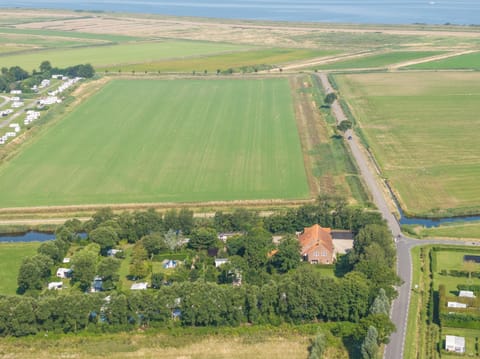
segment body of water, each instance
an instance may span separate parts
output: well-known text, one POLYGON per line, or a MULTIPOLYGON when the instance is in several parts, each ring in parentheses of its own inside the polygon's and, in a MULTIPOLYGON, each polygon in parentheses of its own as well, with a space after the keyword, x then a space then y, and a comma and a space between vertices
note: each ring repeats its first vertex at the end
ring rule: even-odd
POLYGON ((235 19, 316 22, 366 23, 389 24, 410 24, 414 23, 441 24, 449 23, 466 25, 480 24, 480 0, 301 0, 297 1, 289 0, 185 0, 113 0, 95 1, 65 0, 10 1, 0 0, 0 7, 48 8, 53 9, 86 10, 143 13, 235 19))
POLYGON ((48 233, 30 231, 32 232, 17 234, 0 234, 0 243, 17 242, 43 242, 55 239, 55 235, 52 233, 48 233))

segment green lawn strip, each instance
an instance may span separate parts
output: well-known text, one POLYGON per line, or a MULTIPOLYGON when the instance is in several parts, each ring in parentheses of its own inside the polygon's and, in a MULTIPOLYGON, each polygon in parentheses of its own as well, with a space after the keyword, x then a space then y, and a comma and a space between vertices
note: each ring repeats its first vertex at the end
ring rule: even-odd
POLYGON ((151 202, 165 202, 265 199, 277 198, 288 199, 306 198, 309 193, 294 116, 290 87, 287 79, 259 79, 255 80, 186 80, 166 81, 144 80, 118 80, 110 82, 101 91, 78 107, 62 121, 48 129, 13 159, 0 168, 0 186, 9 189, 0 201, 3 207, 16 206, 151 202))
POLYGON ((448 73, 402 73, 398 74, 369 74, 336 76, 342 92, 352 107, 354 114, 377 161, 396 192, 406 212, 414 215, 446 216, 477 213, 480 193, 476 180, 480 171, 479 159, 480 145, 477 141, 468 141, 471 136, 471 128, 478 123, 476 114, 480 109, 480 76, 476 74, 448 73), (452 128, 452 120, 456 124, 452 128), (467 138, 468 146, 464 146, 467 138))
POLYGON ((69 49, 56 49, 33 52, 7 56, 2 56, 2 66, 19 66, 26 69, 32 69, 38 67, 41 62, 48 59, 54 66, 61 67, 65 67, 75 65, 81 63, 90 63, 96 67, 104 67, 109 65, 156 61, 164 59, 180 58, 212 54, 217 53, 245 50, 247 46, 236 45, 221 43, 166 40, 165 41, 136 43, 126 43, 115 45, 86 47, 69 49))
POLYGON ((418 348, 418 339, 419 341, 418 333, 420 329, 418 326, 424 324, 418 321, 419 306, 422 306, 421 292, 419 289, 424 290, 423 285, 420 289, 422 274, 420 270, 421 263, 420 262, 420 247, 414 247, 411 252, 413 268, 412 271, 412 286, 419 285, 419 288, 411 291, 410 303, 409 308, 405 343, 410 343, 409 345, 405 345, 404 350, 404 358, 415 358, 418 348))
POLYGON ((16 243, 0 243, 0 276, 2 279, 0 282, 0 295, 12 295, 16 293, 18 272, 23 259, 28 256, 31 256, 35 254, 37 249, 40 244, 39 242, 35 242, 23 243, 20 242, 16 243))
POLYGON ((480 221, 476 221, 474 222, 465 222, 454 224, 448 224, 442 225, 438 227, 426 228, 423 227, 418 230, 419 236, 422 238, 437 238, 441 237, 448 238, 463 238, 480 239, 480 221))
POLYGON ((391 52, 356 58, 332 63, 315 67, 317 69, 328 69, 332 70, 337 69, 360 68, 369 68, 386 67, 386 66, 410 60, 419 59, 444 53, 439 51, 399 51, 397 52, 391 52))
POLYGON ((433 70, 438 69, 463 70, 461 69, 467 70, 469 69, 480 70, 480 52, 473 53, 457 56, 452 57, 435 61, 417 64, 406 67, 406 69, 431 69, 433 70))
POLYGON ((190 72, 195 71, 200 74, 206 70, 211 73, 218 69, 223 71, 231 68, 236 71, 254 71, 255 68, 262 69, 262 65, 267 67, 277 66, 287 63, 300 60, 331 55, 337 53, 334 51, 330 51, 303 49, 286 49, 275 48, 271 49, 255 49, 247 51, 239 51, 232 53, 210 55, 193 58, 181 58, 173 60, 167 60, 148 62, 142 60, 140 63, 122 64, 101 67, 102 70, 107 70, 110 72, 129 72, 134 71, 141 72, 145 71, 150 72, 190 72))

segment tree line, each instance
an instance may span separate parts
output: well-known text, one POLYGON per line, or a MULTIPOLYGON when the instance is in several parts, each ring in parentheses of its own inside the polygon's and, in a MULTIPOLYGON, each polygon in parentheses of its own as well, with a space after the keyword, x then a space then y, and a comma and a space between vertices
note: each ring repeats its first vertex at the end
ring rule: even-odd
POLYGON ((9 68, 3 66, 0 70, 0 92, 6 92, 12 90, 22 90, 22 92, 32 92, 32 87, 40 84, 43 79, 50 79, 52 74, 57 74, 72 77, 92 78, 95 74, 95 70, 91 64, 80 64, 64 68, 52 67, 49 61, 43 61, 39 67, 39 71, 34 70, 30 73, 19 66, 13 66, 9 68))
POLYGON ((0 297, 0 335, 22 336, 44 331, 74 332, 85 329, 111 331, 157 326, 233 326, 247 323, 252 324, 308 323, 322 321, 349 322, 358 324, 357 339, 363 340, 372 326, 377 344, 385 342, 394 328, 388 317, 390 302, 396 295, 394 286, 400 282, 394 271, 396 256, 391 234, 378 213, 348 206, 341 199, 322 197, 317 202, 263 218, 256 212, 243 209, 216 213, 212 219, 197 219, 189 209, 171 210, 162 213, 152 210, 116 214, 108 209, 99 210, 88 222, 70 220, 56 230, 56 240, 41 244, 36 255, 24 259, 18 275, 19 292, 24 296, 0 297), (340 256, 334 268, 336 277, 325 277, 317 266, 301 262, 300 247, 294 233, 316 223, 326 227, 351 230, 355 237, 353 249, 346 255, 340 256), (106 256, 107 252, 122 243, 131 247, 129 273, 134 278, 150 278, 151 290, 137 292, 122 288, 118 272, 125 255, 119 252, 115 257, 106 256), (68 291, 44 291, 46 283, 73 243, 76 249, 71 259, 74 269, 68 291), (170 255, 181 254, 185 263, 167 274, 152 272, 151 263, 164 253, 170 255), (103 293, 87 293, 96 275, 103 279, 103 293), (228 262, 216 269, 213 257, 227 258, 228 262), (272 243, 272 235, 280 233, 283 238, 279 243, 272 243), (225 243, 218 238, 221 233, 230 233, 225 243), (18 317, 19 307, 25 314, 18 317))

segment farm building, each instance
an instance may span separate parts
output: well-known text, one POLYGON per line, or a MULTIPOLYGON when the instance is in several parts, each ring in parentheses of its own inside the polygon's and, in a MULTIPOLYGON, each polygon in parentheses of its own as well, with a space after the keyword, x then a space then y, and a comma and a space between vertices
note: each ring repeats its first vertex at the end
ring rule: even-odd
POLYGON ((316 224, 312 226, 304 228, 304 231, 297 236, 301 246, 301 253, 304 260, 312 264, 332 264, 335 258, 334 246, 330 228, 322 228, 320 225, 316 224))
POLYGON ((215 260, 215 267, 217 268, 224 264, 228 263, 229 261, 229 259, 225 258, 218 258, 216 259, 215 260))
POLYGON ((71 270, 73 269, 65 268, 58 268, 56 274, 57 277, 62 278, 67 278, 71 277, 73 271, 71 270))
POLYGON ((59 290, 63 289, 63 282, 52 282, 48 283, 48 290, 59 290))
POLYGON ((136 283, 132 284, 132 285, 130 289, 133 290, 146 290, 148 286, 148 283, 144 282, 140 282, 142 283, 136 283))
POLYGON ((460 337, 448 335, 446 335, 445 346, 445 350, 448 351, 458 353, 465 353, 465 339, 464 337, 460 337))
POLYGON ((459 293, 459 297, 474 298, 475 298, 475 296, 473 292, 471 291, 461 290, 459 293))
POLYGON ((448 308, 467 308, 467 305, 465 303, 453 302, 448 302, 447 304, 448 308))

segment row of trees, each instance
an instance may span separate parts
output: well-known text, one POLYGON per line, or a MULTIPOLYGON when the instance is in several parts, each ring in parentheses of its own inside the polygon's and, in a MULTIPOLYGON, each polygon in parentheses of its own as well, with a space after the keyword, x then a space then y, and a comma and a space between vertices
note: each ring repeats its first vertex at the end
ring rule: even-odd
POLYGON ((336 279, 323 277, 314 266, 302 266, 299 270, 288 273, 277 280, 273 280, 261 286, 252 285, 232 286, 221 285, 198 280, 194 282, 175 283, 155 291, 128 292, 110 291, 108 300, 102 293, 86 294, 78 292, 50 292, 37 298, 26 296, 0 297, 0 335, 24 336, 42 331, 75 332, 91 326, 101 326, 108 330, 120 330, 142 326, 162 326, 171 325, 178 313, 178 323, 184 326, 219 326, 226 325, 235 326, 244 323, 258 324, 303 323, 319 320, 330 321, 347 321, 359 323, 364 335, 369 326, 377 327, 379 341, 385 341, 393 328, 386 313, 377 309, 379 299, 370 299, 371 287, 366 277, 358 273, 351 273, 342 278, 336 279))
POLYGON ((19 89, 25 92, 32 92, 31 88, 35 85, 39 85, 42 80, 51 78, 51 74, 57 74, 74 77, 92 78, 95 74, 95 70, 91 64, 81 64, 64 68, 52 67, 49 61, 43 61, 39 67, 39 71, 33 70, 31 74, 27 71, 18 66, 13 66, 9 68, 5 67, 1 67, 0 82, 0 92, 5 92, 15 89, 19 89))

